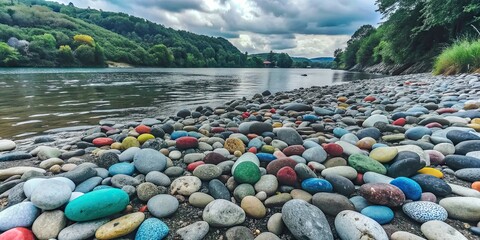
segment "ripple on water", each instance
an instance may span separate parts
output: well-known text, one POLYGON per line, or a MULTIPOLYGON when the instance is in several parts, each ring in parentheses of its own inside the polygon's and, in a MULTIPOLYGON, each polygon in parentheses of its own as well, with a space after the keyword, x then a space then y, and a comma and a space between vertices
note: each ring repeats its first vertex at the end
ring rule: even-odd
POLYGON ((14 126, 18 126, 28 124, 43 122, 42 120, 27 120, 29 121, 24 121, 13 124, 11 125, 14 126))

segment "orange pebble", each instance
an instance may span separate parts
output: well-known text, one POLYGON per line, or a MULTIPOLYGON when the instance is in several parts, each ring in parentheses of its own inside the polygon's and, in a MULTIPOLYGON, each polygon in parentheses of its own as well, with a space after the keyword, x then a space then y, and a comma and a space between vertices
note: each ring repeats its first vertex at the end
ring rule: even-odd
POLYGON ((474 189, 478 191, 480 191, 480 181, 475 181, 477 182, 473 182, 471 186, 473 190, 474 189))

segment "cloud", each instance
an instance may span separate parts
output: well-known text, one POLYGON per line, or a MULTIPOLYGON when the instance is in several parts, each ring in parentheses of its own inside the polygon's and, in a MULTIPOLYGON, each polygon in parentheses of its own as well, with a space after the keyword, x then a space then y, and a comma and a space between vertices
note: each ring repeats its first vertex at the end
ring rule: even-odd
POLYGON ((56 0, 63 3, 73 2, 77 6, 94 8, 109 11, 121 11, 159 23, 165 26, 213 36, 225 37, 242 51, 256 52, 271 51, 285 51, 292 54, 303 54, 308 57, 325 56, 332 56, 335 48, 344 47, 350 35, 360 26, 366 24, 377 25, 380 21, 380 14, 376 12, 375 0, 343 0, 329 1, 307 0, 163 0, 143 0, 129 1, 107 0, 56 0))

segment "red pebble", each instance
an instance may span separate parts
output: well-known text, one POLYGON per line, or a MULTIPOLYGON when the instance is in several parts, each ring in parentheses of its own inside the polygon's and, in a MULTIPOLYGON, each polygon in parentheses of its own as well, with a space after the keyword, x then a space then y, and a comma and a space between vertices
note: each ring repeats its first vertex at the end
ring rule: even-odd
POLYGON ((248 149, 248 153, 249 152, 256 154, 257 152, 257 148, 256 147, 252 147, 248 149))
POLYGON ((270 108, 270 113, 276 113, 276 109, 272 108, 271 110, 270 108))
POLYGON ((458 111, 457 109, 449 108, 439 108, 441 109, 437 109, 436 112, 440 114, 447 113, 454 113, 458 111))
POLYGON ((277 178, 280 184, 291 186, 295 186, 297 182, 297 175, 295 171, 295 170, 288 166, 285 166, 278 170, 277 174, 277 178))
POLYGON ((1 234, 0 235, 0 240, 35 240, 35 238, 33 234, 29 229, 21 227, 18 227, 11 229, 1 234))
POLYGON ((139 212, 144 212, 148 211, 148 209, 147 205, 145 205, 139 208, 139 212))
POLYGON ((301 145, 291 145, 293 146, 289 146, 284 149, 283 148, 283 153, 287 156, 298 155, 302 155, 302 154, 305 150, 305 148, 301 145))
POLYGON ((247 134, 247 138, 249 139, 253 139, 259 136, 256 134, 247 134))
POLYGON ((295 121, 296 126, 297 125, 300 125, 303 121, 295 121))
POLYGON ((103 137, 101 138, 97 138, 92 141, 92 143, 96 146, 100 147, 103 146, 112 145, 110 144, 114 143, 114 140, 110 138, 103 137))
POLYGON ((282 168, 286 166, 291 167, 292 169, 296 167, 297 162, 291 158, 287 157, 285 158, 279 158, 269 163, 266 168, 268 174, 278 175, 277 174, 277 172, 282 168))
POLYGON ((393 122, 392 124, 398 126, 404 126, 406 123, 406 119, 404 118, 400 118, 394 121, 393 122))
POLYGON ((206 163, 202 161, 198 161, 196 162, 195 162, 188 164, 187 169, 188 171, 193 172, 195 169, 197 167, 206 163))
POLYGON ((343 148, 339 145, 335 143, 329 143, 324 146, 324 150, 331 156, 336 157, 341 156, 343 153, 343 148))
POLYGON ((280 158, 284 158, 287 157, 283 152, 279 151, 274 151, 273 155, 278 159, 280 158))
POLYGON ((227 158, 220 154, 215 152, 209 152, 203 159, 203 161, 208 164, 214 164, 216 165, 222 162, 227 160, 227 158))
POLYGON ((182 150, 192 148, 197 148, 198 146, 198 141, 196 138, 187 136, 185 137, 181 137, 176 140, 176 148, 182 150))
POLYGON ((442 128, 442 125, 441 124, 436 122, 431 122, 433 123, 430 123, 426 125, 425 126, 425 127, 430 128, 442 128))
POLYGON ((354 184, 358 185, 362 185, 364 183, 363 178, 363 174, 361 173, 357 173, 357 176, 354 180, 354 184))
POLYGON ((135 131, 140 134, 146 133, 150 133, 151 129, 151 128, 145 125, 142 124, 140 125, 136 127, 135 126, 135 131))
POLYGON ((210 131, 212 133, 220 133, 225 131, 225 128, 221 127, 212 127, 210 131))
POLYGON ((376 98, 372 96, 368 96, 364 98, 364 101, 367 102, 372 102, 376 100, 376 98))

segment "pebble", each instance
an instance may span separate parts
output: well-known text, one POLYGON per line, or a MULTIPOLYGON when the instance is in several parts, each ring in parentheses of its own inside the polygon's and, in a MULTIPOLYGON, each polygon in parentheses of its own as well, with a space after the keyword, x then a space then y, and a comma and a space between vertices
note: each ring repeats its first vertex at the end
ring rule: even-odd
POLYGON ((339 213, 336 217, 334 223, 336 230, 338 234, 341 239, 360 239, 369 238, 379 240, 387 240, 389 239, 385 231, 381 226, 381 225, 374 220, 368 217, 354 211, 346 210, 339 213))
POLYGON ((275 213, 268 219, 267 226, 268 231, 269 231, 277 235, 281 235, 285 228, 285 226, 282 219, 282 213, 275 213))
POLYGON ((38 239, 48 239, 57 238, 59 232, 67 225, 67 220, 64 214, 61 210, 57 210, 53 211, 46 211, 41 214, 34 222, 32 226, 32 231, 38 239))
POLYGON ((94 220, 93 221, 79 222, 73 224, 61 230, 58 236, 58 240, 69 240, 86 239, 90 238, 94 236, 97 229, 101 226, 108 222, 109 220, 105 218, 102 219, 94 220))
POLYGON ((369 157, 362 154, 353 154, 349 156, 348 160, 348 164, 356 170, 361 173, 364 173, 369 171, 374 172, 385 175, 387 172, 387 170, 382 164, 375 160, 369 157))
POLYGON ((235 204, 226 200, 222 199, 218 199, 209 203, 205 208, 202 215, 203 220, 207 222, 210 226, 219 227, 229 227, 241 224, 245 221, 245 214, 244 210, 235 204))
POLYGON ((178 229, 176 232, 182 239, 187 240, 201 240, 205 237, 209 230, 209 226, 207 222, 203 221, 198 221, 182 228, 178 229))
POLYGON ((328 215, 333 216, 335 216, 340 212, 344 210, 355 210, 355 208, 348 198, 342 195, 334 193, 317 193, 313 195, 312 200, 312 204, 319 208, 323 212, 328 215))
POLYGON ((18 227, 30 227, 33 223, 41 211, 36 207, 35 207, 33 203, 26 201, 28 202, 23 202, 9 207, 5 209, 0 212, 0 231, 6 231, 13 228, 18 227))
POLYGON ((162 221, 156 218, 148 218, 147 220, 143 221, 143 222, 138 229, 137 234, 136 232, 135 239, 138 240, 162 239, 163 239, 167 236, 170 230, 168 226, 162 221))
POLYGON ((440 200, 439 205, 443 207, 448 213, 448 218, 456 219, 468 222, 476 222, 480 221, 480 198, 470 197, 448 197, 440 200))
POLYGON ((412 202, 404 204, 402 208, 403 212, 408 216, 419 223, 423 223, 434 220, 443 221, 447 219, 448 215, 447 211, 441 206, 433 202, 425 201, 415 201, 417 202, 412 202))
POLYGON ((135 168, 140 172, 144 174, 146 174, 152 171, 162 171, 166 168, 167 160, 165 156, 161 153, 155 150, 151 149, 141 149, 141 150, 135 153, 133 163, 134 161, 135 168))
POLYGON ((399 188, 404 193, 406 198, 409 199, 416 201, 420 199, 422 194, 422 189, 420 185, 412 179, 404 177, 399 177, 389 182, 391 184, 399 188))
POLYGON ((312 178, 302 181, 301 187, 302 185, 302 189, 310 193, 327 192, 332 192, 333 190, 333 186, 327 180, 316 178, 312 178))
POLYGON ((30 198, 32 203, 37 207, 43 210, 51 210, 56 209, 60 207, 69 201, 72 191, 70 187, 65 183, 61 181, 49 179, 50 180, 41 181, 32 192, 30 198))
POLYGON ((0 152, 3 151, 8 151, 12 150, 16 148, 16 143, 13 141, 5 139, 1 139, 0 142, 0 152))
POLYGON ((467 240, 467 238, 454 228, 452 227, 448 224, 442 221, 434 220, 433 221, 429 221, 421 225, 421 231, 426 238, 430 240, 440 240, 444 239, 467 240))
POLYGON ((363 197, 372 203, 380 205, 385 205, 391 207, 395 207, 400 206, 404 203, 405 199, 405 195, 400 189, 393 185, 384 183, 370 183, 362 185, 359 189, 359 195, 363 197))
POLYGON ((430 192, 437 196, 445 196, 449 195, 452 191, 451 187, 443 180, 430 175, 423 174, 419 174, 412 177, 412 180, 416 181, 421 187, 423 191, 430 192))
POLYGON ((333 240, 334 239, 329 225, 325 216, 323 212, 315 206, 308 203, 302 200, 296 199, 287 202, 282 208, 282 219, 285 225, 290 231, 296 239, 323 239, 327 240, 329 239, 333 240))
POLYGON ((137 212, 122 216, 111 221, 99 227, 94 235, 98 239, 109 239, 118 238, 126 235, 136 230, 138 226, 142 223, 145 218, 145 214, 141 212, 137 212))
POLYGON ((170 194, 174 195, 176 194, 180 194, 185 196, 189 196, 200 189, 202 184, 201 180, 198 177, 194 176, 184 176, 182 177, 177 178, 171 183, 170 188, 170 194))
POLYGON ((166 217, 167 217, 175 213, 179 206, 179 204, 178 200, 174 197, 170 195, 166 194, 159 194, 149 199, 147 205, 150 213, 154 216, 159 218, 166 217))
POLYGON ((268 194, 266 195, 272 195, 276 192, 278 187, 278 183, 277 179, 274 175, 268 174, 261 176, 258 182, 255 183, 254 187, 257 192, 261 192, 262 191, 266 193, 268 194))
POLYGON ((394 216, 394 215, 393 211, 388 207, 384 206, 373 205, 375 206, 368 206, 364 208, 361 210, 361 214, 362 214, 374 220, 380 224, 385 224, 389 223, 393 220, 394 216))
POLYGON ((263 218, 266 214, 266 209, 262 202, 260 200, 253 196, 245 196, 241 201, 241 207, 245 212, 250 217, 258 219, 263 218))
POLYGON ((200 192, 196 192, 191 195, 190 196, 188 200, 191 205, 198 208, 202 208, 206 207, 209 203, 215 200, 213 197, 205 193, 200 192))

